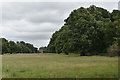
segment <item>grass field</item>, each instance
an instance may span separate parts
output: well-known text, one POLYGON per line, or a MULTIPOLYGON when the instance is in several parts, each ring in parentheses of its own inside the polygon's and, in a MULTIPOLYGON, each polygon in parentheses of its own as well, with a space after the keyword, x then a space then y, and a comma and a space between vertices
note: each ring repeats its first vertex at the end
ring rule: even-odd
POLYGON ((3 72, 2 77, 5 78, 117 78, 118 76, 118 57, 114 57, 96 56, 85 56, 83 57, 75 55, 71 55, 67 56, 62 54, 58 55, 60 54, 17 54, 9 55, 11 54, 7 54, 2 56, 3 61, 2 70, 3 72))
POLYGON ((0 80, 1 80, 2 76, 2 56, 0 54, 0 80))

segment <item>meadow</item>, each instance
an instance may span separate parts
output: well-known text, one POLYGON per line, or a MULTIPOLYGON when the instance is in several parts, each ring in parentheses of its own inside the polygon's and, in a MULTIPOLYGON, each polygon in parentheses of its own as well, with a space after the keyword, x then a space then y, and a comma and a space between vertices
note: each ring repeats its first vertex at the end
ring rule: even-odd
POLYGON ((71 55, 57 54, 48 54, 44 53, 46 54, 15 54, 9 55, 11 54, 6 54, 2 56, 2 77, 5 78, 118 78, 118 57, 114 57, 100 56, 80 56, 72 54, 71 55))
POLYGON ((1 80, 2 76, 2 56, 0 54, 0 80, 1 80))

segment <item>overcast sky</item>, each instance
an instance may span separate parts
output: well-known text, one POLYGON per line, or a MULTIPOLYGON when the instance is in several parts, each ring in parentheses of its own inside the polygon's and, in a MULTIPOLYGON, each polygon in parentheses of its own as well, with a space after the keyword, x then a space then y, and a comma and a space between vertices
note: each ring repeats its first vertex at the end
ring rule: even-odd
POLYGON ((114 9, 118 9, 118 3, 116 2, 80 2, 5 2, 7 3, 2 3, 2 9, 1 7, 2 15, 0 11, 0 15, 2 18, 2 24, 0 24, 0 29, 2 33, 2 37, 3 37, 9 40, 18 41, 24 41, 30 43, 39 48, 39 47, 43 46, 47 46, 49 42, 52 35, 55 31, 60 29, 63 24, 64 26, 64 19, 66 19, 69 15, 71 11, 80 7, 89 7, 89 6, 94 4, 94 5, 105 8, 106 9, 111 12, 114 9))

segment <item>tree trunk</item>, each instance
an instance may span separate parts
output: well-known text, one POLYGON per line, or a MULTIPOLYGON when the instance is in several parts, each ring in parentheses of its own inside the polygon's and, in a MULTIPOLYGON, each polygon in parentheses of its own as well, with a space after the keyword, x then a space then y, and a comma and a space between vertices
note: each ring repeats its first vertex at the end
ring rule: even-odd
POLYGON ((86 56, 85 53, 81 53, 80 56, 86 56))
POLYGON ((64 53, 67 55, 69 55, 69 53, 64 53))
POLYGON ((12 54, 12 52, 9 53, 12 54))

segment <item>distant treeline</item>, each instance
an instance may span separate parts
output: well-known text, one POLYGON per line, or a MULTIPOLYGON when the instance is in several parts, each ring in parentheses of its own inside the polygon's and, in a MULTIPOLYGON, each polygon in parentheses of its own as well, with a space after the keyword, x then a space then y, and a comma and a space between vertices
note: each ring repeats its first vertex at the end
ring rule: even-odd
POLYGON ((87 8, 82 7, 78 9, 72 11, 68 18, 64 20, 65 22, 64 26, 62 26, 62 28, 54 33, 52 36, 48 45, 45 49, 46 52, 55 53, 67 53, 65 54, 72 53, 77 53, 81 55, 104 55, 107 53, 109 53, 111 55, 119 55, 120 53, 120 11, 118 10, 114 10, 111 13, 105 9, 101 8, 102 7, 97 7, 93 5, 88 8, 87 8))
POLYGON ((0 38, 0 47, 3 55, 3 53, 10 53, 12 53, 10 54, 15 53, 36 53, 37 52, 37 48, 32 45, 33 44, 26 43, 23 41, 17 41, 16 43, 13 41, 8 41, 8 40, 4 38, 0 38))

